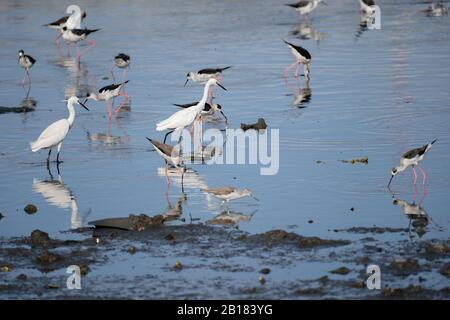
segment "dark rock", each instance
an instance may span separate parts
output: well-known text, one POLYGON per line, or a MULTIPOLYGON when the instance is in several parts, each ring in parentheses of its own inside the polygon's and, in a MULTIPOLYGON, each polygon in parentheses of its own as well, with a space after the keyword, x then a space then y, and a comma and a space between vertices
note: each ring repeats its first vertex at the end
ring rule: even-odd
POLYGON ((135 254, 137 250, 135 246, 129 246, 127 250, 130 254, 135 254))
POLYGON ((269 274, 271 271, 271 269, 269 268, 262 268, 259 272, 263 274, 269 274))
POLYGON ((23 281, 28 279, 27 275, 22 273, 20 274, 15 278, 18 280, 19 280, 23 281))
POLYGON ((250 129, 258 130, 262 130, 267 128, 267 124, 266 124, 264 119, 263 118, 259 118, 256 123, 252 124, 247 124, 241 123, 241 129, 244 131, 246 131, 250 129))
POLYGON ((38 210, 38 209, 35 205, 31 204, 29 204, 24 207, 24 211, 28 214, 35 214, 38 210))
POLYGON ((413 259, 398 259, 391 262, 390 267, 394 269, 398 272, 402 274, 408 274, 418 272, 420 268, 418 261, 413 259))
POLYGON ((336 269, 329 271, 330 273, 335 274, 345 275, 351 272, 352 271, 348 268, 344 266, 342 267, 340 267, 336 269))
POLYGON ((61 256, 57 254, 52 253, 47 250, 43 250, 45 251, 41 254, 37 256, 36 261, 41 264, 50 264, 55 262, 59 260, 61 260, 61 256))
POLYGON ((47 247, 49 244, 51 240, 48 234, 48 233, 39 230, 35 230, 31 232, 30 238, 32 246, 40 246, 47 247))
POLYGON ((111 228, 127 230, 132 231, 143 231, 150 227, 159 226, 164 223, 164 216, 159 214, 152 217, 150 217, 144 214, 138 215, 129 215, 129 217, 117 218, 112 218, 97 220, 89 222, 90 225, 93 225, 97 228, 111 228))
POLYGON ((450 278, 450 263, 446 263, 441 267, 440 272, 440 273, 448 278, 449 276, 450 278))

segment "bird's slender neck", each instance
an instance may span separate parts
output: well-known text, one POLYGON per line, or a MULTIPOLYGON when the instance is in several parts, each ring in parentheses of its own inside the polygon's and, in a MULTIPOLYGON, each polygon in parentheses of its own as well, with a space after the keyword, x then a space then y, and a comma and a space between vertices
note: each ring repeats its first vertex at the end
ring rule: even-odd
POLYGON ((67 107, 69 111, 69 117, 67 119, 69 123, 70 128, 71 127, 75 119, 75 111, 73 106, 73 102, 69 101, 67 107))
POLYGON ((402 164, 404 163, 400 164, 401 165, 396 167, 397 171, 397 172, 401 172, 405 170, 407 170, 405 169, 409 166, 402 164))
POLYGON ((211 83, 208 81, 205 86, 204 89, 203 97, 202 98, 199 104, 200 105, 204 105, 206 102, 208 98, 209 88, 210 90, 211 83))

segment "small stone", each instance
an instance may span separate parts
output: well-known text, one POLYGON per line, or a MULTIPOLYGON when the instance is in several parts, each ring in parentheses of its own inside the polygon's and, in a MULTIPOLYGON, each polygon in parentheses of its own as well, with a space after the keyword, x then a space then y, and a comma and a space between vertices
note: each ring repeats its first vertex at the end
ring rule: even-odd
POLYGON ((0 266, 0 272, 9 272, 13 270, 11 269, 13 269, 11 265, 4 265, 0 266))
POLYGON ((101 241, 99 237, 96 237, 95 240, 96 244, 99 244, 101 241))
POLYGON ((175 240, 175 236, 172 234, 168 234, 163 238, 166 240, 175 240))
POLYGON ((447 263, 445 264, 441 267, 440 272, 441 274, 448 278, 450 277, 450 263, 447 263))
POLYGON ((27 275, 22 273, 23 274, 19 274, 16 278, 17 280, 21 280, 22 281, 27 280, 28 276, 27 278, 27 275))
POLYGON ((28 214, 35 214, 38 210, 38 209, 35 205, 31 204, 29 204, 24 207, 24 211, 28 214))
POLYGON ((129 252, 127 253, 134 254, 135 254, 137 250, 135 246, 129 246, 127 250, 129 252))
POLYGON ((49 284, 45 285, 45 288, 48 289, 59 289, 60 287, 59 285, 53 284, 49 284))
POLYGON ((266 281, 264 277, 262 276, 260 276, 258 280, 261 285, 264 285, 266 281))
POLYGON ((345 267, 342 267, 329 271, 330 273, 335 274, 345 275, 351 272, 352 271, 348 268, 344 266, 345 267))
POLYGON ((60 259, 60 256, 56 254, 49 252, 46 249, 42 254, 37 257, 36 259, 38 263, 45 264, 52 263, 60 259))
POLYGON ((48 234, 48 233, 42 231, 37 229, 37 230, 32 231, 30 238, 32 245, 48 246, 50 242, 50 238, 48 234))
POLYGON ((314 221, 312 220, 308 220, 308 223, 312 224, 314 221))
POLYGON ((271 269, 269 268, 262 268, 259 272, 263 274, 269 274, 271 271, 271 269))
POLYGON ((4 216, 0 211, 0 221, 3 217, 4 219, 4 216))
POLYGON ((353 212, 355 209, 354 207, 351 207, 350 210, 351 211, 353 212))
POLYGON ((180 261, 176 261, 175 266, 174 265, 175 269, 180 270, 184 267, 183 266, 181 262, 180 261))

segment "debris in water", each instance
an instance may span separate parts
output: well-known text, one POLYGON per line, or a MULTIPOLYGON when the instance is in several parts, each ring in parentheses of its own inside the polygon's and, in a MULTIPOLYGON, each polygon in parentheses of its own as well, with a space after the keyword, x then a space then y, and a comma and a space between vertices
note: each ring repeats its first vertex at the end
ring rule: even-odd
POLYGON ((25 206, 24 211, 28 214, 35 214, 38 210, 38 209, 35 205, 31 204, 29 204, 25 206))
POLYGON ((368 157, 363 157, 363 158, 347 160, 339 160, 340 162, 345 163, 358 164, 356 163, 368 164, 368 157))
POLYGON ((97 220, 88 222, 90 225, 94 225, 97 228, 109 228, 122 229, 132 231, 143 231, 150 227, 159 226, 164 223, 164 216, 159 214, 152 217, 150 217, 144 214, 136 215, 131 214, 129 217, 115 218, 110 218, 97 220))
POLYGON ((16 278, 18 280, 19 280, 23 281, 28 279, 27 275, 23 273, 19 274, 16 278))
POLYGON ((45 285, 45 288, 48 289, 59 289, 60 287, 59 285, 53 284, 49 284, 45 285))
POLYGON ((178 270, 181 270, 183 267, 182 263, 180 261, 176 261, 174 268, 178 270))
POLYGON ((269 268, 262 268, 259 272, 263 274, 269 274, 271 271, 271 269, 269 268))
POLYGON ((266 281, 264 277, 262 276, 260 276, 258 280, 261 285, 264 285, 266 281))
POLYGON ((441 274, 448 278, 450 277, 450 263, 446 263, 441 267, 440 272, 441 274))
POLYGON ((0 266, 0 272, 9 272, 13 270, 11 269, 13 269, 11 265, 4 265, 0 266))
POLYGON ((241 129, 244 131, 246 131, 250 129, 259 130, 263 130, 267 128, 267 125, 264 119, 263 118, 259 118, 256 123, 252 124, 247 124, 241 123, 241 129))
POLYGON ((129 254, 130 253, 131 254, 135 254, 137 250, 136 247, 131 245, 132 246, 129 246, 127 250, 129 254))
POLYGON ((346 275, 352 271, 348 268, 344 266, 342 267, 340 267, 336 269, 329 271, 329 272, 333 274, 346 275))

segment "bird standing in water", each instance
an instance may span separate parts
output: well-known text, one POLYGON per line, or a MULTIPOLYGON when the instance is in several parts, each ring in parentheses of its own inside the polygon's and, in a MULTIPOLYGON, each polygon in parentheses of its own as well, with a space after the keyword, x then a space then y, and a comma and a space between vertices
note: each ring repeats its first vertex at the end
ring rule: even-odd
POLYGON ((26 82, 27 79, 29 84, 30 82, 31 84, 31 79, 29 73, 29 69, 35 64, 36 60, 32 57, 28 55, 25 55, 24 50, 20 49, 22 50, 19 50, 19 55, 18 62, 20 66, 21 67, 25 69, 25 75, 22 81, 22 84, 23 86, 26 82))
POLYGON ((72 96, 72 97, 68 99, 67 106, 69 113, 69 117, 66 119, 62 119, 55 122, 48 126, 40 135, 36 141, 30 143, 31 148, 32 152, 36 152, 42 149, 49 149, 47 160, 47 167, 49 167, 50 156, 53 147, 57 146, 57 157, 56 161, 58 164, 62 162, 59 159, 61 147, 64 140, 67 135, 73 124, 75 119, 75 115, 74 104, 78 104, 87 110, 89 110, 84 104, 80 102, 76 96, 72 96))
POLYGON ((427 153, 435 142, 438 140, 436 139, 432 141, 432 142, 415 149, 413 149, 403 154, 400 160, 400 165, 392 168, 391 173, 391 177, 388 185, 388 189, 395 175, 405 170, 410 166, 412 166, 414 178, 413 184, 415 185, 417 181, 417 174, 415 170, 416 165, 422 173, 423 177, 422 185, 425 185, 426 174, 420 166, 419 162, 423 160, 425 153, 427 153))

